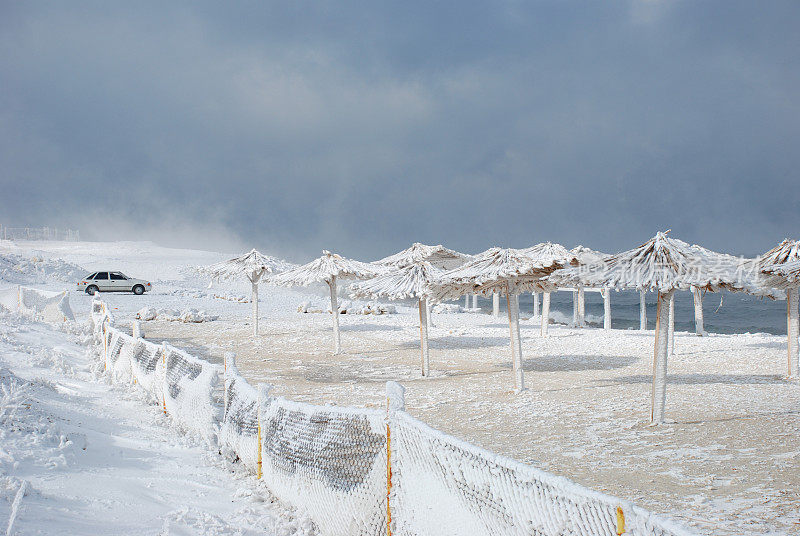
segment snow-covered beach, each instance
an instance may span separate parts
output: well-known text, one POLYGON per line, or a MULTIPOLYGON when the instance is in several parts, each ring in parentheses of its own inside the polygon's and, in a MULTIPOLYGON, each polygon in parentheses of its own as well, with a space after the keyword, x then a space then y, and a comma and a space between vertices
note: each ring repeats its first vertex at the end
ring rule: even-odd
MULTIPOLYGON (((329 314, 297 312, 303 302, 320 311, 326 308, 325 288, 290 290, 263 285, 261 291, 261 333, 254 344, 249 324, 250 304, 226 299, 248 294, 244 285, 209 285, 186 268, 219 260, 225 255, 168 249, 146 244, 124 244, 4 243, 2 249, 55 267, 46 277, 32 273, 20 277, 52 290, 73 287, 62 280, 60 258, 90 270, 108 267, 155 279, 154 293, 143 296, 104 294, 120 324, 131 323, 136 312, 146 306, 174 315, 193 308, 217 319, 209 322, 187 323, 157 319, 141 323, 148 340, 167 343, 218 363, 226 351, 235 351, 239 368, 250 383, 269 382, 277 394, 294 400, 362 407, 382 407, 387 379, 405 385, 407 411, 430 425, 479 446, 630 501, 708 534, 789 534, 796 530, 800 455, 800 383, 785 378, 785 338, 766 334, 712 335, 706 338, 678 331, 667 391, 667 424, 648 427, 653 352, 651 331, 580 329, 554 324, 547 339, 539 338, 538 319, 523 316, 521 329, 527 390, 514 394, 506 322, 483 313, 434 314, 431 332, 431 377, 422 379, 419 373, 419 334, 415 308, 396 306, 396 313, 380 315, 341 315, 343 355, 333 355, 329 314)), ((40 348, 2 358, 9 373, 27 380, 33 373, 22 357, 53 347, 66 347, 72 382, 92 380, 89 363, 79 348, 81 336, 56 332, 41 339, 40 348)), ((151 436, 160 416, 153 408, 141 408, 124 422, 141 421, 151 436)), ((72 292, 70 298, 79 323, 86 321, 90 297, 72 292)), ((208 461, 215 478, 227 479, 221 489, 251 488, 208 461)), ((17 510, 15 523, 24 528, 26 515, 36 508, 26 498, 17 510)), ((153 519, 168 519, 167 499, 149 510, 153 519)), ((100 386, 83 383, 73 388, 77 396, 89 396, 100 386)), ((234 525, 233 512, 203 506, 234 525)), ((4 330, 18 330, 21 321, 4 316, 4 330)), ((16 489, 8 480, 7 502, 10 513, 16 489)), ((51 383, 64 367, 46 366, 51 383)), ((36 472, 30 469, 24 476, 36 490, 36 472)), ((6 345, 17 345, 20 335, 5 335, 6 345)), ((23 330, 43 331, 48 327, 24 324, 23 330)), ((123 402, 126 394, 104 386, 123 402)), ((269 511, 270 524, 281 516, 269 511)), ((354 302, 353 310, 363 309, 363 303, 354 302)), ((182 441, 167 437, 167 445, 182 441)), ((110 468, 117 461, 104 458, 110 468)))

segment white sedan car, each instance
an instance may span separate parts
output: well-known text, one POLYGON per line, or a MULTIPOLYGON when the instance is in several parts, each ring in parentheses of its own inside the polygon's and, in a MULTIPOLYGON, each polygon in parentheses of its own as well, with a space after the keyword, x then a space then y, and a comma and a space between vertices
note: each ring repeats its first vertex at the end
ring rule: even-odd
POLYGON ((89 275, 81 280, 77 285, 77 289, 92 295, 98 291, 103 292, 133 292, 134 294, 141 295, 152 288, 151 283, 147 281, 128 277, 120 272, 101 271, 89 275))

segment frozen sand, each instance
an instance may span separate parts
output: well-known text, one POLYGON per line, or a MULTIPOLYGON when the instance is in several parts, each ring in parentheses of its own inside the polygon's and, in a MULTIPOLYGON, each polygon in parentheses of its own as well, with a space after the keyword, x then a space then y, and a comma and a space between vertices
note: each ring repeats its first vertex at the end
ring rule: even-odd
POLYGON ((702 338, 686 333, 676 334, 676 355, 671 359, 666 426, 649 427, 653 332, 552 327, 549 338, 541 340, 536 320, 523 322, 522 331, 527 390, 514 395, 506 323, 483 314, 435 315, 431 338, 431 378, 420 378, 417 318, 411 308, 400 308, 400 314, 381 316, 341 316, 344 355, 332 356, 330 315, 291 313, 304 296, 291 297, 291 291, 263 289, 261 336, 254 346, 247 323, 248 304, 225 304, 220 321, 197 325, 155 321, 146 323, 148 337, 188 348, 198 354, 217 361, 225 351, 236 351, 241 372, 252 382, 273 383, 276 394, 310 402, 382 407, 386 379, 404 383, 408 411, 435 427, 476 444, 589 486, 630 500, 710 534, 787 533, 798 530, 800 495, 800 383, 785 378, 785 338, 767 335, 714 335, 702 338))

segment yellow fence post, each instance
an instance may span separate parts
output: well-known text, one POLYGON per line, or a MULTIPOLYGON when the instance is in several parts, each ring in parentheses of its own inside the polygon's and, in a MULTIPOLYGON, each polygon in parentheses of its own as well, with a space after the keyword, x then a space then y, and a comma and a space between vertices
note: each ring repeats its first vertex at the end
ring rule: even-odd
POLYGON ((257 436, 258 440, 257 461, 257 479, 261 479, 263 474, 262 470, 263 460, 262 429, 262 412, 265 401, 269 398, 269 394, 272 387, 270 384, 260 383, 257 386, 257 436))
POLYGON ((257 479, 261 480, 262 476, 262 440, 261 427, 260 416, 259 414, 258 423, 258 431, 257 435, 258 439, 258 444, 257 469, 257 479))
POLYGON ((387 481, 386 496, 386 524, 387 536, 392 536, 392 517, 391 504, 392 480, 391 432, 391 423, 397 411, 404 411, 405 407, 405 389, 398 382, 388 381, 386 384, 386 461, 387 465, 386 472, 387 481))
POLYGON ((166 387, 166 352, 167 352, 165 343, 162 343, 162 366, 164 370, 164 381, 162 385, 162 406, 163 414, 167 416, 167 412, 164 391, 166 387))

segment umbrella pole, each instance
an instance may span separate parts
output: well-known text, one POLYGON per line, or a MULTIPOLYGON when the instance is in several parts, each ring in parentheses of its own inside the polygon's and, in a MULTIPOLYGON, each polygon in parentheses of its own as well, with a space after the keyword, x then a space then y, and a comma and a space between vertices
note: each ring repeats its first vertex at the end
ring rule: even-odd
POLYGON ((433 326, 431 312, 431 307, 430 302, 426 299, 425 298, 426 316, 426 321, 428 330, 429 332, 432 326, 433 326))
POLYGON ((611 313, 610 288, 605 288, 602 292, 604 307, 604 317, 603 326, 605 330, 611 330, 611 313))
POLYGON ((537 292, 532 292, 533 302, 533 316, 536 317, 540 315, 539 300, 539 296, 537 292))
POLYGON ((338 355, 341 351, 338 304, 337 297, 337 289, 336 276, 333 275, 329 283, 331 303, 331 307, 333 319, 334 343, 334 353, 338 355))
POLYGON ((585 326, 585 297, 584 288, 580 285, 577 292, 577 299, 578 311, 577 309, 578 316, 577 320, 578 326, 582 327, 585 326))
POLYGON ((788 351, 788 376, 794 376, 800 375, 800 353, 798 347, 798 331, 800 322, 798 320, 798 288, 787 290, 787 331, 788 343, 787 347, 788 351))
POLYGON ((506 290, 510 335, 513 368, 515 379, 515 390, 519 392, 525 389, 524 384, 524 372, 522 368, 521 341, 519 324, 518 301, 518 295, 511 296, 507 285, 506 290))
POLYGON ((420 298, 418 303, 419 307, 420 325, 421 351, 421 360, 422 376, 428 376, 430 362, 429 358, 428 335, 427 303, 426 298, 420 298))
POLYGON ((500 312, 499 311, 500 303, 499 299, 499 295, 496 291, 493 294, 493 315, 495 319, 499 317, 500 312))
POLYGON ((469 309, 469 294, 466 294, 465 297, 464 307, 465 309, 469 309))
POLYGON ((670 296, 669 305, 669 316, 668 339, 668 355, 674 355, 674 293, 670 296))
POLYGON ((478 307, 478 296, 477 294, 473 294, 472 299, 472 307, 473 309, 477 309, 478 307))
POLYGON ((541 332, 541 337, 547 337, 548 327, 549 321, 550 299, 550 292, 544 292, 542 295, 541 332))
POLYGON ((646 290, 639 290, 640 296, 640 330, 643 331, 647 329, 647 323, 646 300, 646 290))
POLYGON ((654 353, 653 380, 651 407, 651 423, 659 424, 664 422, 664 416, 666 393, 667 365, 668 353, 669 301, 674 291, 670 291, 666 293, 658 292, 654 353))
POLYGON ((698 336, 702 336, 706 334, 704 327, 704 321, 702 305, 702 297, 701 290, 697 287, 692 287, 694 310, 696 329, 696 333, 698 336))
POLYGON ((258 302, 259 298, 258 291, 258 281, 254 281, 256 282, 251 282, 252 287, 251 290, 252 314, 253 332, 253 336, 256 337, 258 336, 258 302))
POLYGON ((573 312, 573 316, 572 323, 574 327, 578 325, 578 294, 577 290, 572 290, 573 312))

